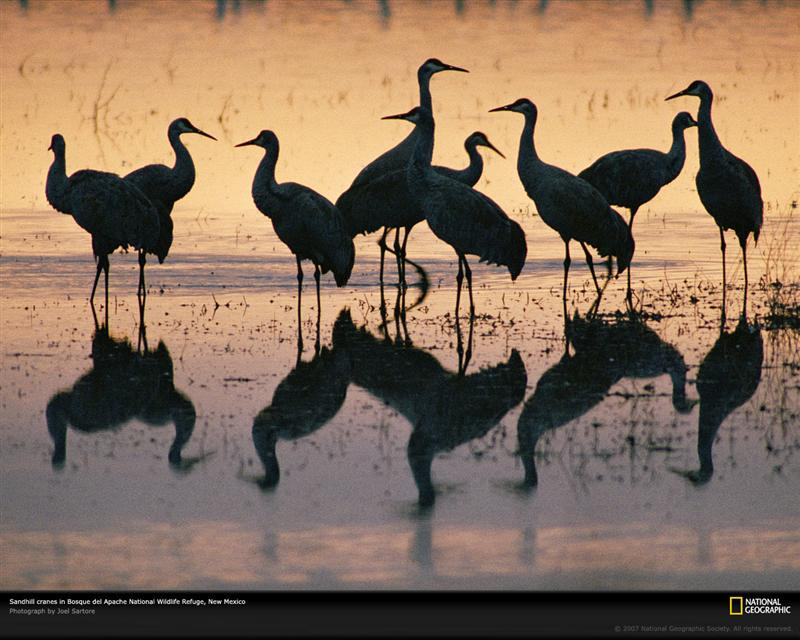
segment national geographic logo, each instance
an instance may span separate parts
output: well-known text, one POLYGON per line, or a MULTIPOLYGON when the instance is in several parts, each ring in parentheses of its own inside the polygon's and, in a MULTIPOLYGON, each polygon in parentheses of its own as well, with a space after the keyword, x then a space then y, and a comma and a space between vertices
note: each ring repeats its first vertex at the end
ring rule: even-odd
POLYGON ((783 605, 779 598, 746 598, 742 596, 731 596, 729 599, 729 614, 732 616, 739 616, 747 614, 791 614, 791 605, 783 605))

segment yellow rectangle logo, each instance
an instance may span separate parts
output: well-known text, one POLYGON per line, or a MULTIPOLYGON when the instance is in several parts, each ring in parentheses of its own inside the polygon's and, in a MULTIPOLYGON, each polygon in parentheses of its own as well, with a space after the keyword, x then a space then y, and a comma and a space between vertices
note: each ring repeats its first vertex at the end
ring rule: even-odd
POLYGON ((729 604, 730 602, 730 616, 739 615, 743 615, 743 599, 742 595, 737 597, 730 597, 729 604))

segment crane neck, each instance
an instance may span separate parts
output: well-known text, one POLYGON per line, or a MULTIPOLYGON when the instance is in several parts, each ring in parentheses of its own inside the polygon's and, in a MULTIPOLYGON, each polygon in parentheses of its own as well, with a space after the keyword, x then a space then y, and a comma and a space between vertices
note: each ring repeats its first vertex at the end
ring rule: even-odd
POLYGON ((536 121, 536 116, 533 114, 524 113, 525 120, 520 139, 517 168, 520 176, 526 173, 530 169, 541 163, 535 147, 534 137, 534 133, 536 121))
POLYGON ((195 169, 193 161, 188 150, 180 138, 182 133, 171 128, 168 133, 168 138, 171 146, 175 153, 175 163, 172 169, 173 181, 181 192, 185 195, 191 190, 195 180, 195 169))
POLYGON ((420 70, 418 73, 419 95, 419 106, 423 107, 432 112, 432 98, 430 88, 430 84, 432 75, 424 72, 420 70))
POLYGON ((675 123, 672 128, 672 145, 667 153, 668 159, 668 164, 670 171, 671 177, 675 178, 681 171, 685 162, 686 152, 685 129, 675 123))
POLYGON ((48 171, 46 185, 46 197, 49 203, 57 210, 63 213, 68 213, 66 205, 64 201, 68 185, 68 179, 66 174, 65 149, 54 149, 54 159, 48 171))
POLYGON ((701 165, 709 161, 713 161, 722 157, 723 148, 721 143, 714 128, 711 115, 711 109, 713 96, 709 94, 701 96, 697 119, 698 125, 698 138, 700 158, 701 165))
POLYGON ((463 182, 473 185, 480 179, 483 169, 483 159, 475 144, 469 144, 465 143, 465 148, 469 158, 469 164, 465 169, 459 172, 463 182))
POLYGON ((423 180, 426 176, 432 170, 431 166, 433 154, 434 136, 435 124, 431 115, 416 124, 417 139, 408 169, 409 180, 412 183, 423 180))
POLYGON ((256 204, 262 212, 266 210, 270 210, 269 202, 278 195, 278 184, 275 178, 275 169, 279 153, 279 148, 276 142, 275 146, 265 149, 265 153, 257 169, 252 186, 252 195, 256 204))

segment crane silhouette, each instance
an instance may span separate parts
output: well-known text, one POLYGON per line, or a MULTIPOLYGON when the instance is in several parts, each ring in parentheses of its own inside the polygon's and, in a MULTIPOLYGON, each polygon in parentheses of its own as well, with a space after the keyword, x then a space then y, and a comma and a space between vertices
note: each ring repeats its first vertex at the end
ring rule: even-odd
POLYGON ((187 118, 177 118, 170 123, 167 134, 171 146, 175 153, 175 164, 171 168, 161 164, 150 164, 135 170, 124 176, 125 181, 138 187, 156 207, 159 217, 159 240, 151 252, 157 256, 159 263, 163 263, 169 252, 173 239, 173 224, 171 213, 175 202, 186 196, 193 186, 195 179, 195 167, 188 150, 180 139, 183 133, 195 133, 216 140, 213 136, 197 128, 187 118))
MULTIPOLYGON (((414 226, 425 219, 425 215, 408 186, 407 163, 404 167, 386 172, 360 187, 357 198, 345 201, 346 207, 343 211, 351 233, 368 232, 376 231, 381 225, 376 225, 377 221, 382 221, 386 227, 381 243, 382 253, 379 281, 383 284, 385 240, 386 235, 391 228, 406 230, 399 251, 395 251, 398 258, 398 273, 401 284, 405 284, 406 245, 410 232, 414 226)), ((477 131, 468 136, 464 145, 469 157, 469 166, 459 170, 441 166, 432 167, 440 174, 469 186, 474 186, 480 178, 483 170, 483 158, 476 148, 482 146, 492 149, 502 157, 505 157, 488 139, 484 133, 477 131)))
POLYGON ((194 464, 207 456, 184 458, 181 453, 195 429, 196 413, 193 403, 185 394, 175 389, 173 361, 163 340, 154 351, 136 352, 126 338, 118 339, 110 337, 106 326, 95 331, 92 340, 92 352, 93 368, 77 380, 70 390, 57 393, 49 400, 46 411, 47 427, 54 444, 52 463, 55 468, 63 466, 66 460, 67 425, 80 432, 87 433, 117 430, 135 418, 150 425, 159 426, 171 421, 175 427, 175 434, 167 456, 170 467, 177 471, 189 471, 194 464))
POLYGON ((108 321, 108 299, 109 255, 119 248, 127 249, 131 245, 139 254, 139 283, 138 296, 144 289, 144 278, 145 252, 155 251, 159 237, 159 216, 155 207, 140 189, 113 173, 91 170, 80 170, 67 177, 66 170, 66 144, 62 135, 54 134, 49 149, 53 151, 54 159, 48 171, 46 185, 46 198, 53 208, 62 213, 71 215, 82 228, 91 234, 93 251, 97 264, 96 275, 90 297, 92 308, 95 293, 101 271, 105 272, 105 293, 106 325, 108 321))
POLYGON ((751 398, 759 386, 763 361, 763 340, 759 325, 755 323, 751 324, 742 315, 735 330, 729 334, 721 327, 719 337, 700 365, 697 377, 697 388, 700 399, 697 448, 700 467, 696 470, 684 471, 675 469, 671 470, 684 476, 694 484, 699 485, 707 483, 714 474, 712 450, 717 433, 724 420, 735 410, 751 398))
POLYGON ((601 292, 595 275, 592 256, 586 246, 587 243, 597 249, 601 256, 616 256, 618 260, 617 276, 629 266, 635 247, 631 230, 620 215, 610 207, 601 194, 589 183, 556 166, 544 163, 537 154, 534 142, 534 131, 537 119, 537 108, 529 99, 521 98, 510 104, 492 109, 489 112, 510 111, 522 114, 525 119, 520 141, 517 168, 520 179, 527 194, 532 198, 543 221, 560 234, 565 246, 563 297, 565 322, 567 318, 566 307, 567 281, 570 262, 569 243, 573 238, 581 244, 599 296, 601 292))
MULTIPOLYGON (((632 230, 635 215, 641 206, 655 197, 661 188, 673 181, 680 173, 685 163, 686 151, 684 130, 698 125, 688 112, 679 112, 672 121, 672 145, 667 153, 652 149, 637 149, 614 151, 602 156, 591 165, 579 173, 578 177, 588 182, 597 189, 609 204, 623 206, 630 210, 629 228, 632 230)), ((629 265, 627 272, 627 296, 631 304, 631 270, 629 265)))
POLYGON ((737 234, 743 257, 745 283, 742 315, 746 313, 748 278, 746 248, 748 235, 752 233, 757 244, 763 220, 763 203, 760 184, 756 173, 747 163, 724 148, 714 128, 711 115, 713 93, 708 84, 697 79, 685 89, 665 98, 669 100, 682 96, 694 96, 701 99, 697 117, 700 166, 696 179, 698 194, 703 205, 719 227, 723 272, 723 298, 722 309, 724 318, 726 281, 725 256, 726 245, 724 235, 724 230, 731 229, 737 234))
POLYGON ((355 258, 355 252, 352 238, 347 231, 344 219, 338 209, 327 199, 308 187, 292 182, 278 183, 275 178, 275 168, 279 153, 279 142, 275 132, 263 130, 254 139, 235 145, 239 147, 251 145, 263 148, 265 152, 256 172, 252 186, 252 196, 257 208, 272 221, 277 236, 295 254, 297 265, 298 295, 298 346, 302 346, 301 325, 301 299, 303 275, 301 260, 306 259, 313 263, 317 297, 317 345, 319 345, 319 327, 321 314, 320 297, 320 273, 332 272, 338 287, 343 287, 349 279, 355 258))
POLYGON ((455 316, 458 317, 462 281, 466 273, 470 302, 470 316, 474 315, 474 307, 471 270, 466 259, 467 254, 479 256, 481 262, 507 267, 513 281, 518 276, 524 265, 527 253, 527 246, 524 233, 519 224, 514 221, 493 201, 483 194, 434 170, 431 164, 434 138, 434 120, 430 111, 423 107, 415 107, 406 113, 388 116, 383 119, 402 119, 413 123, 420 134, 407 168, 408 187, 434 234, 453 248, 458 256, 459 262, 455 316))
MULTIPOLYGON (((265 470, 263 478, 258 479, 257 484, 264 489, 274 488, 279 483, 280 471, 276 450, 277 440, 295 440, 308 436, 324 426, 335 417, 345 400, 350 380, 350 362, 341 340, 332 349, 322 348, 311 361, 301 362, 299 351, 296 365, 275 389, 270 405, 266 407, 255 417, 252 428, 252 436, 255 448, 265 470)), ((340 331, 339 327, 345 322, 350 322, 349 311, 342 311, 334 324, 334 334, 340 331)))
POLYGON ((435 501, 435 490, 431 475, 431 466, 436 455, 486 435, 515 406, 523 399, 527 380, 525 366, 518 352, 514 349, 506 361, 471 374, 466 374, 466 365, 459 364, 458 372, 447 371, 432 354, 409 344, 377 338, 363 327, 356 328, 348 316, 334 328, 334 350, 344 343, 350 358, 350 381, 394 409, 409 422, 413 430, 407 446, 408 461, 418 492, 419 507, 431 507, 435 501))
MULTIPOLYGON (((422 219, 413 206, 409 208, 404 184, 391 188, 391 184, 371 185, 385 174, 398 170, 405 170, 416 144, 418 133, 414 129, 406 138, 371 162, 360 171, 349 188, 337 199, 336 204, 346 219, 352 236, 362 233, 372 233, 384 226, 384 231, 379 241, 380 251, 380 283, 383 279, 387 234, 395 227, 394 253, 397 259, 398 272, 401 282, 404 272, 403 259, 405 255, 405 248, 411 228, 422 219), (405 228, 404 240, 400 241, 400 229, 405 228), (400 199, 395 201, 399 191, 400 199)), ((437 73, 444 71, 469 72, 465 69, 447 64, 435 58, 429 58, 418 68, 419 104, 432 112, 432 100, 430 88, 431 78, 437 73)))
POLYGON ((685 391, 687 367, 682 356, 675 347, 664 341, 652 330, 636 317, 607 322, 595 317, 582 318, 576 314, 566 326, 567 340, 574 346, 574 356, 567 353, 540 378, 533 393, 525 403, 518 422, 518 448, 525 472, 524 487, 533 488, 539 483, 535 462, 535 450, 538 440, 547 433, 567 424, 583 415, 606 398, 611 387, 624 378, 651 378, 666 374, 670 376, 672 384, 672 405, 678 413, 688 414, 697 402, 687 399, 685 391))

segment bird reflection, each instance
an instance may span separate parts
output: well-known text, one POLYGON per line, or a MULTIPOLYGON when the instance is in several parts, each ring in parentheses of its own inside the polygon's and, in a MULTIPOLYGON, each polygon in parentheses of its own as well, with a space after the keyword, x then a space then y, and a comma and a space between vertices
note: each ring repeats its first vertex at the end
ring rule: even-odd
POLYGON ((651 378, 667 373, 672 379, 672 404, 678 413, 688 413, 696 402, 687 400, 685 391, 686 367, 683 357, 673 346, 667 343, 635 316, 630 316, 615 322, 608 322, 596 317, 589 316, 582 318, 576 314, 567 326, 567 341, 573 345, 574 356, 568 352, 540 378, 535 391, 526 402, 518 422, 518 448, 525 472, 523 487, 534 488, 538 482, 535 460, 535 448, 538 441, 545 433, 567 424, 583 415, 605 398, 611 387, 623 378, 651 378))
MULTIPOLYGON (((276 453, 277 440, 295 440, 309 435, 322 427, 335 417, 344 402, 350 378, 349 363, 342 341, 334 341, 333 350, 324 347, 316 351, 313 360, 305 362, 301 361, 299 352, 296 365, 276 388, 270 404, 255 417, 252 429, 252 437, 256 451, 264 467, 264 476, 256 480, 257 484, 264 489, 274 488, 280 480, 280 471, 276 453)), ((342 311, 334 326, 334 336, 342 322, 350 322, 349 311, 342 311)))
POLYGON ((463 346, 459 354, 459 371, 454 373, 445 369, 433 355, 406 342, 397 343, 375 337, 364 328, 356 329, 355 325, 342 323, 334 334, 334 346, 340 340, 346 340, 351 364, 351 381, 394 409, 410 422, 413 429, 407 448, 409 464, 418 490, 420 507, 428 507, 434 504, 435 492, 431 476, 431 466, 436 455, 483 436, 497 424, 505 414, 522 400, 527 381, 526 369, 518 352, 514 349, 507 361, 467 375, 468 356, 463 358, 463 346))
POLYGON ((190 471, 196 462, 207 456, 184 458, 182 452, 194 431, 196 416, 195 406, 185 394, 175 389, 172 357, 163 341, 153 350, 135 351, 127 338, 117 339, 110 336, 106 326, 96 328, 92 341, 93 368, 77 380, 70 390, 57 393, 49 401, 46 411, 47 427, 54 444, 52 459, 53 468, 61 468, 66 460, 67 425, 85 434, 118 429, 135 418, 151 426, 160 426, 172 421, 175 427, 175 436, 168 452, 169 465, 176 471, 190 471))
POLYGON ((686 477, 695 485, 706 484, 714 474, 712 447, 721 424, 730 414, 753 396, 760 382, 763 357, 763 340, 758 323, 749 324, 742 315, 735 330, 730 333, 721 328, 719 337, 700 365, 697 380, 697 387, 700 398, 700 405, 697 448, 700 468, 690 471, 672 470, 686 477))

